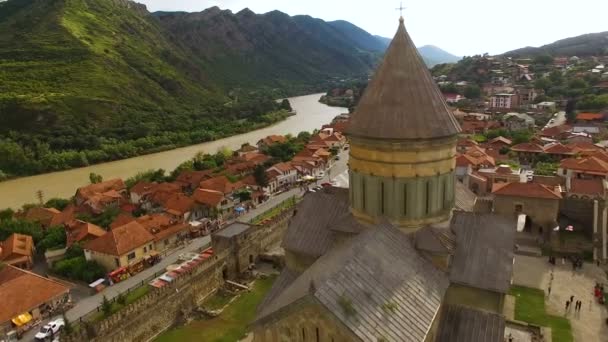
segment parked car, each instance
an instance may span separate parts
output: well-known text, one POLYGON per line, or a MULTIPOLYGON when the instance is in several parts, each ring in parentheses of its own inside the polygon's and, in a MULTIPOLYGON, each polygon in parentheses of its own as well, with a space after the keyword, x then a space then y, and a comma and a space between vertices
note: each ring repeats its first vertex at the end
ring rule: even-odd
POLYGON ((46 339, 56 335, 65 325, 63 318, 58 318, 52 321, 51 321, 42 327, 41 328, 39 332, 35 335, 35 339, 38 340, 46 340, 46 339))

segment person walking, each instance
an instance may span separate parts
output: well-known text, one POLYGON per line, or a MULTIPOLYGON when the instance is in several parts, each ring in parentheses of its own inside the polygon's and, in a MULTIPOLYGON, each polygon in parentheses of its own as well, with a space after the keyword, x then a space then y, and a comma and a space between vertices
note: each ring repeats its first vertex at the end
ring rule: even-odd
POLYGON ((579 314, 580 313, 582 305, 582 301, 583 300, 579 301, 578 310, 579 314))
POLYGON ((548 293, 547 296, 550 296, 551 292, 551 286, 549 285, 548 289, 548 293))
POLYGON ((570 301, 567 300, 566 303, 566 307, 565 308, 567 312, 568 310, 570 305, 570 301))
POLYGON ((571 295, 570 300, 570 302, 573 302, 574 297, 575 296, 571 295))

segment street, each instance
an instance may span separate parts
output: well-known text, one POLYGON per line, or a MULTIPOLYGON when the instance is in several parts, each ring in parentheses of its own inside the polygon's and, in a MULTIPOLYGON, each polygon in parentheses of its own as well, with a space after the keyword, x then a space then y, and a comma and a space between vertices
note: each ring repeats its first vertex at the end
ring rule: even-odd
MULTIPOLYGON (((109 299, 113 298, 144 281, 146 284, 153 275, 166 269, 167 266, 176 263, 180 254, 190 252, 194 252, 198 251, 204 247, 209 246, 211 242, 211 236, 207 236, 191 240, 186 246, 175 250, 166 256, 157 264, 121 282, 107 288, 101 292, 78 301, 75 306, 66 312, 67 319, 71 322, 77 321, 84 316, 101 305, 104 295, 109 299)), ((344 187, 348 187, 348 178, 347 169, 348 151, 342 151, 339 155, 339 159, 326 171, 323 179, 317 182, 320 183, 335 181, 336 186, 344 187)), ((303 194, 299 187, 287 191, 279 194, 271 198, 237 219, 238 221, 247 222, 291 197, 296 196, 302 196, 303 194)), ((45 320, 43 323, 24 334, 22 340, 27 341, 33 341, 35 333, 49 320, 45 320)))

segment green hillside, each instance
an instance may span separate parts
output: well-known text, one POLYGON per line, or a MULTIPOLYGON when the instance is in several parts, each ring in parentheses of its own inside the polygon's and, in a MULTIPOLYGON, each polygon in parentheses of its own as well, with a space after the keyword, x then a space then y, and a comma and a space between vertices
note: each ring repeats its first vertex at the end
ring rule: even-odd
POLYGON ((510 56, 536 56, 546 54, 554 56, 587 56, 604 55, 608 54, 608 32, 601 32, 599 33, 592 33, 564 39, 539 47, 527 47, 507 52, 503 55, 510 56))

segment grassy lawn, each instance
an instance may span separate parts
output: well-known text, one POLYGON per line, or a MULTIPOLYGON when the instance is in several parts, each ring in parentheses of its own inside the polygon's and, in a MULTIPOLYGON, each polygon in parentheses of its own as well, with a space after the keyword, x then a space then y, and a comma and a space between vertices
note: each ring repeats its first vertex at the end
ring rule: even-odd
POLYGON ((516 298, 515 309, 515 319, 521 321, 541 326, 550 327, 552 331, 552 342, 573 342, 573 337, 569 320, 563 317, 550 315, 546 313, 545 308, 544 291, 537 289, 519 286, 513 286, 509 293, 516 298))
POLYGON ((205 302, 203 306, 208 309, 211 310, 216 310, 220 309, 226 305, 234 296, 224 293, 220 293, 218 292, 215 294, 205 302))
MULTIPOLYGON (((111 311, 111 315, 119 311, 126 306, 136 301, 147 294, 150 288, 147 284, 143 284, 145 285, 139 287, 125 295, 125 303, 124 305, 117 302, 116 300, 112 302, 111 311)), ((105 314, 101 311, 95 315, 92 319, 92 321, 99 321, 105 318, 105 314)))
POLYGON ((251 224, 258 224, 264 220, 272 218, 278 215, 287 209, 291 208, 296 204, 296 200, 293 196, 278 205, 270 209, 251 220, 251 224))
POLYGON ((186 326, 171 330, 159 336, 154 342, 198 341, 213 342, 234 342, 245 336, 246 328, 255 318, 255 311, 257 306, 271 287, 276 277, 272 277, 267 279, 261 279, 255 282, 254 288, 251 292, 243 294, 224 310, 220 316, 209 320, 195 321, 186 326))

